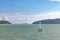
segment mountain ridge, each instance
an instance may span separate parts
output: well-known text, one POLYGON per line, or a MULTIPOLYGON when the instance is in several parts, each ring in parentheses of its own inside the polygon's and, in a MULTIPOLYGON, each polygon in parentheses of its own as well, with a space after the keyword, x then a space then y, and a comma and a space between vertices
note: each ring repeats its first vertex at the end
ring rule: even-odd
POLYGON ((60 19, 44 19, 46 20, 41 20, 33 22, 32 24, 40 24, 41 21, 41 24, 60 24, 60 19))

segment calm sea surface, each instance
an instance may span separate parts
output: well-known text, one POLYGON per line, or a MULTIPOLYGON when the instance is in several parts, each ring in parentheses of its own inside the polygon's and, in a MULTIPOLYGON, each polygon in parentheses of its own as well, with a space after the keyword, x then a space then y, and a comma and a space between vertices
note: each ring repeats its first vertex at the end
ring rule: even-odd
POLYGON ((38 29, 38 25, 36 24, 37 25, 33 24, 0 24, 0 40, 60 40, 60 24, 42 24, 42 32, 39 32, 38 29))

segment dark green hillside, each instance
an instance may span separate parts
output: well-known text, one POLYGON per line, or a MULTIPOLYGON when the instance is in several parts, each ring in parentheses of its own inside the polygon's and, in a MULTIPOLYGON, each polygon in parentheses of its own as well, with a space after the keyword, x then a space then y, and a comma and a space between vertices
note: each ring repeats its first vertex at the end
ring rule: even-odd
POLYGON ((8 21, 0 20, 0 24, 12 24, 8 21))

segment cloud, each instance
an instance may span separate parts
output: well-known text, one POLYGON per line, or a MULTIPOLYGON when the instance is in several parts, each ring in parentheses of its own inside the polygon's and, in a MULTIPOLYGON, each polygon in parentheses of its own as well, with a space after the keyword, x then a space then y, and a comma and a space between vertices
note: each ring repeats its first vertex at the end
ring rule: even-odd
POLYGON ((60 2, 60 0, 52 0, 50 1, 55 1, 60 2))
POLYGON ((33 14, 32 15, 19 15, 19 16, 18 15, 16 16, 18 18, 18 20, 20 20, 22 23, 31 23, 35 21, 38 21, 38 20, 44 20, 44 19, 55 19, 55 18, 60 18, 60 12, 47 12, 47 13, 38 13, 38 14, 34 14, 34 15, 33 14), (18 17, 17 16, 18 16, 18 17))
POLYGON ((5 16, 5 18, 8 22, 9 21, 8 16, 5 16))
POLYGON ((0 19, 1 20, 2 20, 1 16, 0 19))
POLYGON ((60 12, 50 12, 46 13, 36 14, 35 17, 41 20, 45 19, 49 19, 60 18, 60 12))
POLYGON ((48 13, 43 13, 33 14, 35 15, 31 14, 33 15, 28 15, 16 14, 12 15, 8 14, 0 14, 0 20, 6 19, 7 20, 13 23, 13 24, 17 24, 21 23, 19 24, 24 23, 29 23, 30 24, 35 21, 47 19, 51 19, 60 18, 60 12, 46 12, 48 13))

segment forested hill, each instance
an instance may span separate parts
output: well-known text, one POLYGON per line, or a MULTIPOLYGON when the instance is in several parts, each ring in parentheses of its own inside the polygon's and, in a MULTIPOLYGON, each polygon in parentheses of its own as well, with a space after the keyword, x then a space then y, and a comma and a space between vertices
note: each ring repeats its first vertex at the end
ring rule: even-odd
POLYGON ((60 24, 60 19, 47 19, 45 20, 41 20, 33 22, 32 24, 39 24, 41 21, 41 24, 60 24))
POLYGON ((0 24, 12 24, 8 21, 0 20, 0 24))

